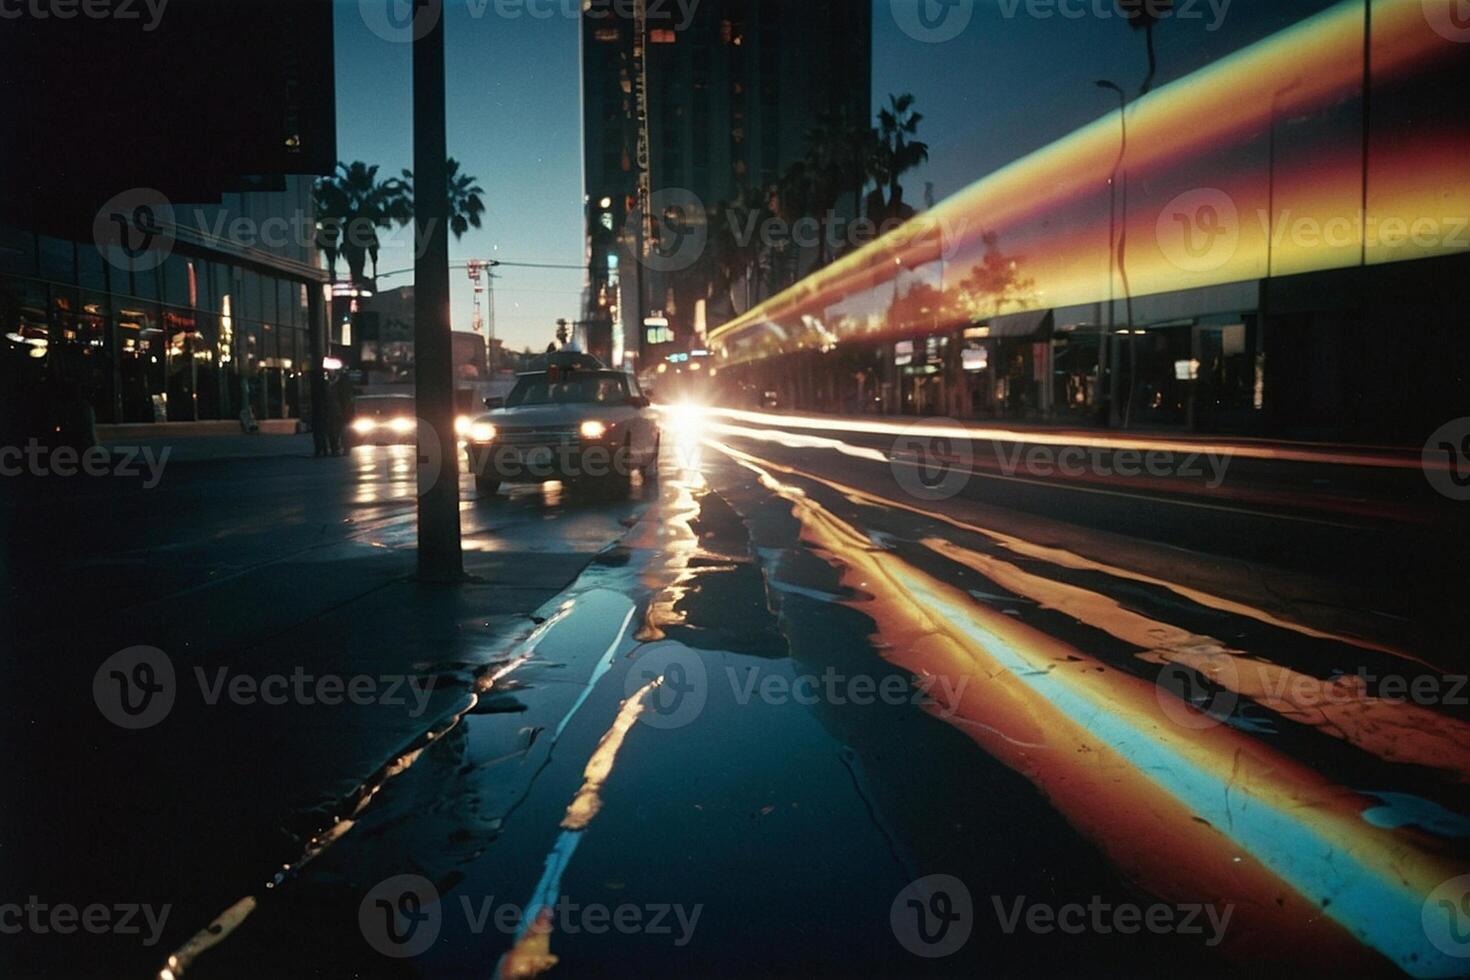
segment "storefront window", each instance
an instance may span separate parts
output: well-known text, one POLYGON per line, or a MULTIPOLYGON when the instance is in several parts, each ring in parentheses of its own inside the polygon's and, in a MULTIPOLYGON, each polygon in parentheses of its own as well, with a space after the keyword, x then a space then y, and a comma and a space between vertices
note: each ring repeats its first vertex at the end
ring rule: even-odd
POLYGON ((260 277, 256 272, 247 269, 241 271, 239 276, 240 292, 240 300, 236 310, 237 317, 256 326, 262 322, 261 290, 260 277))
POLYGON ((248 403, 255 417, 266 417, 264 391, 260 376, 261 372, 260 364, 264 347, 261 331, 261 326, 258 321, 247 321, 237 325, 237 331, 244 339, 243 357, 239 366, 239 376, 243 402, 248 403))
POLYGON ((1122 413, 1127 426, 1183 426, 1188 420, 1193 381, 1197 371, 1193 350, 1193 324, 1169 324, 1135 328, 1121 337, 1119 369, 1124 379, 1122 413))
POLYGON ((192 259, 195 288, 194 316, 196 321, 192 355, 194 367, 194 393, 196 417, 200 419, 221 419, 220 410, 218 358, 219 321, 212 295, 213 283, 213 264, 201 259, 192 259))
POLYGON ((187 421, 196 419, 194 359, 195 339, 197 324, 192 308, 166 307, 163 312, 163 323, 165 336, 167 411, 169 421, 187 421))
POLYGON ((198 292, 190 289, 189 260, 179 255, 169 255, 162 266, 164 285, 164 302, 175 307, 192 307, 191 292, 198 292))
POLYGON ((31 386, 38 385, 43 374, 50 337, 47 321, 47 299, 45 289, 33 280, 0 276, 0 324, 3 328, 0 350, 4 352, 0 372, 0 414, 10 415, 10 421, 25 427, 23 415, 27 400, 25 393, 31 386))
POLYGON ((275 279, 268 276, 260 276, 261 308, 260 318, 264 323, 273 324, 279 323, 278 298, 275 279))
POLYGON ((211 269, 213 283, 211 301, 218 315, 218 335, 216 347, 219 417, 224 418, 236 418, 241 410, 241 384, 239 376, 241 351, 240 346, 240 331, 235 315, 238 294, 236 268, 222 264, 214 264, 211 269))
POLYGON ((118 311, 119 367, 123 422, 146 422, 163 421, 167 419, 166 340, 160 308, 153 304, 130 303, 118 311))
POLYGON ((1102 328, 1083 325, 1072 328, 1059 328, 1052 345, 1053 398, 1055 415, 1079 420, 1092 420, 1100 410, 1099 372, 1103 337, 1102 328))
POLYGON ((53 305, 56 317, 47 369, 57 377, 78 385, 82 396, 91 403, 99 422, 115 421, 109 303, 108 294, 90 291, 54 290, 53 305))
POLYGON ((292 284, 287 280, 275 280, 277 297, 277 322, 283 326, 296 326, 295 305, 292 300, 292 284))

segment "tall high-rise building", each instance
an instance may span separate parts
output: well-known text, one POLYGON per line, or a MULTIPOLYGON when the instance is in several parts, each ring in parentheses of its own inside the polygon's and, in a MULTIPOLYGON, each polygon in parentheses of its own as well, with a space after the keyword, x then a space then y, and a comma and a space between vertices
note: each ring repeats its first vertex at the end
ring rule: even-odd
MULTIPOLYGON (((871 126, 871 10, 847 0, 709 0, 692 6, 637 0, 630 19, 627 4, 595 0, 584 8, 582 23, 584 158, 587 217, 588 321, 612 323, 614 356, 647 359, 651 351, 692 346, 700 334, 758 298, 759 287, 749 283, 738 300, 710 295, 715 276, 710 246, 666 261, 646 262, 654 226, 702 223, 707 210, 743 195, 756 200, 771 190, 787 167, 806 156, 809 132, 822 125, 871 126)), ((714 229, 694 228, 702 242, 712 241, 714 229)))

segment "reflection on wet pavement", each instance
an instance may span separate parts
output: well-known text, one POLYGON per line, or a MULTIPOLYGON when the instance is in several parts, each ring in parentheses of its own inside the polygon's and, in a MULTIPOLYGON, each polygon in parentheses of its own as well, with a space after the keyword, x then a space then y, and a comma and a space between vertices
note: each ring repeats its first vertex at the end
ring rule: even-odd
MULTIPOLYGON (((811 543, 844 566, 844 583, 875 594, 863 607, 876 621, 885 655, 916 673, 945 673, 978 679, 961 704, 937 706, 995 756, 1031 778, 1083 833, 1096 839, 1120 868, 1158 896, 1236 902, 1245 932, 1306 963, 1319 964, 1325 948, 1344 946, 1324 917, 1414 974, 1439 975, 1458 966, 1428 941, 1420 920, 1427 896, 1457 869, 1436 847, 1403 835, 1381 833, 1381 823, 1361 816, 1375 801, 1331 782, 1246 735, 1243 726, 1223 725, 1113 661, 1105 663, 1046 633, 1033 612, 1007 616, 874 544, 865 532, 834 516, 800 489, 776 480, 758 458, 721 446, 789 502, 811 543), (1306 936, 1312 936, 1310 959, 1303 957, 1306 936)), ((1139 649, 1137 659, 1218 668, 1201 674, 1220 684, 1219 662, 1241 662, 1224 644, 1129 611, 1105 596, 1053 581, 943 539, 925 538, 919 544, 985 576, 990 588, 1029 599, 1028 610, 1054 610, 1139 649)), ((1365 698, 1360 690, 1341 709, 1315 721, 1330 733, 1392 761, 1455 767, 1464 725, 1424 708, 1365 698)), ((1255 659, 1238 671, 1282 686, 1292 678, 1255 659)), ((1224 683, 1224 687, 1287 714, 1280 700, 1224 683)), ((1253 618, 1294 629, 1260 613, 1253 618)), ((1350 647, 1343 664, 1357 661, 1350 647)))
POLYGON ((476 548, 498 550, 502 530, 530 542, 549 513, 569 526, 624 511, 633 527, 510 645, 465 669, 474 703, 398 764, 340 831, 289 875, 234 938, 193 964, 201 976, 321 969, 372 971, 384 963, 353 932, 358 902, 378 882, 410 871, 432 881, 448 911, 495 895, 527 900, 511 929, 493 929, 445 911, 439 942, 412 962, 414 975, 524 977, 545 973, 740 975, 748 972, 886 974, 1056 973, 1084 958, 1096 975, 1228 973, 1253 960, 1287 971, 1452 975, 1457 965, 1425 936, 1428 897, 1466 863, 1465 723, 1455 716, 1380 696, 1353 672, 1425 671, 1415 654, 1291 620, 1278 612, 873 495, 719 443, 680 441, 662 486, 634 488, 653 502, 634 519, 633 501, 579 502, 556 488, 519 489, 473 505, 476 548), (1008 930, 991 910, 1024 895, 1049 901, 1157 901, 1225 910, 1220 935, 1038 936, 1008 930), (895 940, 889 905, 907 884, 936 871, 959 877, 974 894, 975 935, 956 956, 937 964, 914 959, 895 940), (566 898, 587 906, 686 904, 703 914, 687 945, 652 933, 593 932, 566 920, 566 898), (799 695, 834 678, 902 693, 891 699, 799 695), (342 921, 341 933, 305 935, 306 921, 342 921))

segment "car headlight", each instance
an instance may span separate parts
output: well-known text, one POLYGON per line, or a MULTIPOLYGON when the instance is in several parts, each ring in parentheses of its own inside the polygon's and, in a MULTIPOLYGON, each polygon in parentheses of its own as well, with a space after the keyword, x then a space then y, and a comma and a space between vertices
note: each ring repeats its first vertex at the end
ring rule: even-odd
POLYGON ((589 439, 600 439, 607 433, 607 427, 604 423, 594 420, 588 420, 581 423, 579 431, 582 438, 589 439))
POLYGON ((370 433, 376 429, 377 425, 376 421, 370 418, 358 418, 352 422, 352 429, 359 434, 366 434, 370 433))
POLYGON ((482 422, 474 422, 470 425, 469 432, 470 441, 477 443, 490 443, 496 438, 497 430, 493 424, 482 422))
POLYGON ((472 426, 473 420, 468 416, 461 415, 456 418, 455 423, 455 429, 456 435, 462 438, 469 434, 472 426))
POLYGON ((392 419, 389 423, 391 430, 398 434, 406 434, 415 430, 416 424, 414 419, 400 417, 392 419))

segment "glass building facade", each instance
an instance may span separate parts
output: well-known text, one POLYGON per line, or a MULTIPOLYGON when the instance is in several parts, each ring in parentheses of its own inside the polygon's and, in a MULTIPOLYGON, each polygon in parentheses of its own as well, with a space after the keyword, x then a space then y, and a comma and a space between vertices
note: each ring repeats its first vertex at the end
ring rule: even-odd
POLYGON ((146 271, 129 271, 106 261, 96 245, 0 224, 0 384, 11 399, 24 401, 47 384, 77 384, 101 423, 183 422, 238 418, 247 405, 257 419, 301 418, 307 410, 311 328, 322 329, 323 302, 312 303, 312 290, 321 291, 327 276, 318 269, 315 248, 303 233, 284 231, 268 242, 255 230, 312 228, 310 177, 286 178, 284 191, 225 194, 218 205, 174 207, 181 235, 161 265, 146 271), (251 232, 244 241, 223 236, 243 230, 251 232))
POLYGON ((801 409, 1281 435, 1313 439, 1368 438, 1416 442, 1442 418, 1465 414, 1470 345, 1462 325, 1470 251, 1470 127, 1453 94, 1464 90, 1470 59, 1413 4, 1342 2, 1163 87, 981 178, 904 226, 838 260, 710 333, 722 398, 801 409))

